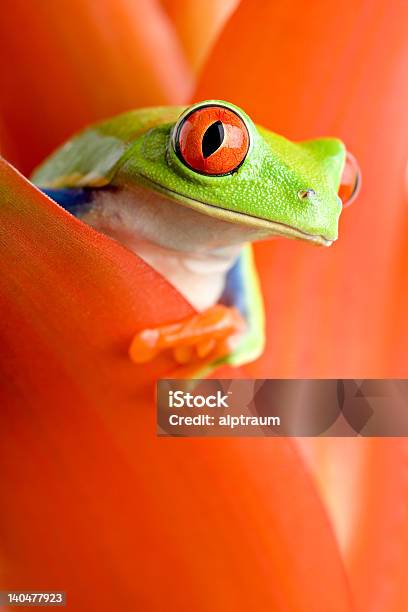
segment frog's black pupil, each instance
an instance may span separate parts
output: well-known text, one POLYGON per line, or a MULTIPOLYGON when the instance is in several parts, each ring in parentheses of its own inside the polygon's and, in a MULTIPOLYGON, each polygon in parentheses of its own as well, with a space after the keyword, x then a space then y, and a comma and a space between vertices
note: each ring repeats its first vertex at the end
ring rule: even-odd
POLYGON ((215 152, 220 147, 223 142, 224 138, 224 129, 223 125, 221 121, 217 121, 209 126, 204 134, 202 141, 202 149, 203 157, 207 158, 215 152))

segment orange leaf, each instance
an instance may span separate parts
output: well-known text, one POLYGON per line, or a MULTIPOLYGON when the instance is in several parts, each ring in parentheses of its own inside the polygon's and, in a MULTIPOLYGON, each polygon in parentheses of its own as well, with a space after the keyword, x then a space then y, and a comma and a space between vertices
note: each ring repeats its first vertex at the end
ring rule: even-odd
POLYGON ((198 71, 225 23, 241 0, 161 0, 161 3, 171 18, 177 30, 187 58, 194 72, 198 71))
POLYGON ((69 604, 77 612, 92 610, 180 610, 247 611, 249 607, 298 612, 350 612, 348 587, 334 537, 313 485, 293 445, 287 440, 175 440, 156 438, 151 398, 151 383, 173 365, 163 359, 140 369, 131 363, 126 353, 131 334, 142 327, 186 316, 193 312, 179 294, 137 257, 67 214, 1 160, 0 165, 0 325, 0 432, 2 588, 21 590, 66 590, 69 604))
POLYGON ((301 444, 318 477, 321 491, 329 506, 344 555, 353 590, 357 612, 376 609, 388 612, 406 612, 408 605, 407 579, 408 575, 408 551, 407 547, 408 529, 406 514, 408 495, 408 442, 404 439, 364 439, 360 438, 340 439, 322 439, 310 441, 302 440, 301 444))
POLYGON ((13 163, 27 173, 60 143, 86 124, 128 109, 152 105, 184 102, 190 93, 191 79, 180 45, 171 22, 155 0, 105 0, 99 3, 92 0, 41 0, 16 0, 2 4, 0 24, 0 71, 1 75, 0 114, 7 128, 1 146, 3 154, 13 163))
POLYGON ((175 363, 160 359, 150 367, 138 368, 131 363, 127 353, 133 334, 148 326, 154 326, 179 320, 194 312, 177 291, 141 260, 118 244, 80 222, 43 195, 2 160, 0 164, 0 309, 3 324, 0 328, 0 368, 3 381, 0 392, 1 400, 8 405, 44 404, 65 407, 84 404, 116 406, 122 404, 137 407, 136 390, 172 369, 175 363))
POLYGON ((408 608, 408 523, 407 518, 408 496, 408 443, 405 438, 391 440, 381 439, 359 440, 365 451, 364 477, 360 482, 359 494, 363 500, 356 518, 356 523, 348 557, 349 572, 354 591, 357 611, 362 612, 372 609, 383 610, 387 612, 405 612, 408 608))

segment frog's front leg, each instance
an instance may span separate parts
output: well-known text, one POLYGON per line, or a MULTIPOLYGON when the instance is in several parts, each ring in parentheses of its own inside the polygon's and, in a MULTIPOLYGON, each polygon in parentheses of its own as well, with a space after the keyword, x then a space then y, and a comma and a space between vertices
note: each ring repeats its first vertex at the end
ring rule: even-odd
POLYGON ((251 247, 246 245, 238 259, 227 275, 224 291, 219 303, 183 321, 153 329, 146 329, 135 335, 130 347, 130 357, 136 363, 143 363, 151 360, 164 351, 172 351, 175 359, 179 364, 228 363, 239 365, 254 359, 262 352, 264 335, 263 330, 264 319, 261 295, 251 247))
MULTIPOLYGON (((250 286, 247 277, 252 273, 248 265, 248 253, 246 247, 230 271, 226 273, 224 291, 219 303, 209 307, 202 306, 211 302, 213 292, 218 293, 218 285, 224 264, 216 264, 214 276, 206 274, 200 278, 200 273, 195 273, 196 264, 191 271, 191 264, 184 265, 182 257, 170 250, 163 257, 159 247, 152 245, 148 251, 145 243, 139 243, 134 250, 167 278, 201 311, 186 320, 154 329, 146 329, 137 334, 132 341, 129 352, 132 360, 136 363, 145 363, 153 359, 162 352, 170 351, 179 365, 192 364, 195 372, 202 362, 208 364, 217 361, 233 360, 249 325, 248 315, 250 302, 245 294, 250 286), (174 269, 183 271, 174 276, 174 269)), ((94 207, 98 194, 97 190, 76 188, 66 189, 42 190, 51 198, 73 214, 81 218, 94 207)))
POLYGON ((221 304, 217 304, 180 322, 155 328, 143 330, 134 336, 129 350, 130 358, 136 363, 145 363, 153 359, 162 352, 171 351, 176 361, 181 365, 207 361, 209 357, 213 360, 226 357, 234 348, 234 339, 241 336, 245 329, 245 322, 238 310, 221 304))
POLYGON ((240 256, 227 276, 225 289, 221 298, 221 303, 238 309, 245 321, 246 326, 245 331, 240 337, 236 347, 222 361, 237 366, 253 361, 263 352, 265 341, 265 321, 263 301, 259 279, 254 259, 252 244, 244 245, 240 256))

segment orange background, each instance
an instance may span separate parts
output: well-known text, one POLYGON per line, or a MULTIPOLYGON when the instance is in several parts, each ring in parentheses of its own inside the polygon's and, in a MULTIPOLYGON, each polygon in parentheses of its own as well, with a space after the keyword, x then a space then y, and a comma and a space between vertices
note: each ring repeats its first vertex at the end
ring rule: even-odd
MULTIPOLYGON (((4 588, 64 588, 70 592, 73 610, 231 610, 358 611, 405 612, 408 606, 407 575, 407 444, 405 440, 323 440, 298 443, 284 440, 157 440, 154 436, 154 413, 144 389, 137 410, 129 408, 140 385, 168 371, 164 362, 146 376, 121 363, 115 348, 119 337, 124 338, 148 287, 157 289, 157 321, 169 319, 175 311, 189 307, 151 272, 129 261, 129 254, 58 212, 5 163, 1 163, 0 220, 2 321, 0 367, 2 384, 0 466, 2 472, 0 574, 4 588)), ((192 0, 106 0, 102 3, 91 0, 5 0, 0 10, 0 149, 5 158, 26 173, 65 138, 88 122, 135 106, 189 102, 214 96, 241 105, 254 120, 293 139, 331 135, 340 136, 360 162, 364 184, 357 202, 342 215, 339 241, 329 251, 283 240, 263 243, 255 248, 267 310, 268 346, 262 358, 233 375, 308 377, 407 377, 407 275, 408 3, 382 0, 239 2, 192 0)))

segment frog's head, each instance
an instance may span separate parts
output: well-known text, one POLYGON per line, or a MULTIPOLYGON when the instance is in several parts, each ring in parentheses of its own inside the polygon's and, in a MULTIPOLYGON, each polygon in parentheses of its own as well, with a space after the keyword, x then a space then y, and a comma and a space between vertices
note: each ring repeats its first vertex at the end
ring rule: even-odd
POLYGON ((303 239, 328 246, 337 238, 339 217, 344 203, 356 194, 358 180, 358 170, 352 157, 347 155, 344 144, 339 139, 325 138, 295 143, 254 124, 244 112, 232 104, 212 100, 193 105, 185 110, 174 124, 165 123, 149 130, 138 144, 137 167, 133 169, 170 198, 205 214, 229 221, 259 228, 262 234, 280 235, 303 239))

